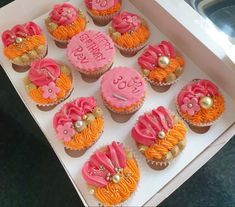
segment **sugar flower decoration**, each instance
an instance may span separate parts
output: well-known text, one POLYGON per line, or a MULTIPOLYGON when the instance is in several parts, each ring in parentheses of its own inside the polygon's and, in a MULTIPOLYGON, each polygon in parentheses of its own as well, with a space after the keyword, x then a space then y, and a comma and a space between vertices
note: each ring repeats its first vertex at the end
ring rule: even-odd
POLYGON ((66 142, 66 141, 70 141, 72 137, 75 133, 75 129, 74 131, 72 122, 68 122, 63 125, 58 125, 56 129, 57 131, 57 137, 62 140, 66 142))
POLYGON ((200 107, 198 103, 198 99, 196 98, 195 97, 190 99, 191 98, 185 97, 183 100, 183 104, 181 105, 181 109, 183 112, 187 112, 190 116, 192 116, 201 109, 200 108, 200 107))
POLYGON ((51 82, 47 85, 42 86, 43 96, 43 98, 55 99, 57 94, 60 92, 60 88, 58 88, 54 82, 51 82))

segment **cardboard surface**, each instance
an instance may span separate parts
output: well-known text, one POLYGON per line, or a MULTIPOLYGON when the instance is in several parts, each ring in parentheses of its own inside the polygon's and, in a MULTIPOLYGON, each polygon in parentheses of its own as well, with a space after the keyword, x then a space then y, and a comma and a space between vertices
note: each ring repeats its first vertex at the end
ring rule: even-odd
MULTIPOLYGON (((149 110, 160 105, 168 107, 171 111, 176 112, 174 103, 176 95, 183 86, 191 80, 197 78, 210 78, 181 51, 179 52, 184 56, 186 64, 185 67, 185 72, 180 81, 170 88, 167 92, 159 93, 153 90, 149 84, 147 84, 147 94, 145 102, 143 106, 138 112, 134 114, 128 122, 124 123, 118 123, 113 120, 109 112, 104 106, 100 97, 99 86, 100 80, 93 83, 87 83, 82 80, 79 73, 73 69, 74 85, 74 90, 69 100, 84 96, 94 96, 105 113, 105 128, 103 134, 96 144, 92 147, 80 158, 73 158, 67 155, 61 142, 55 138, 55 133, 52 125, 53 115, 61 108, 63 104, 58 105, 56 108, 49 112, 45 112, 39 111, 35 105, 26 94, 22 80, 28 73, 18 73, 14 71, 6 58, 0 52, 0 61, 9 78, 37 123, 45 135, 61 162, 73 183, 80 196, 86 205, 93 206, 98 205, 98 201, 89 194, 86 184, 81 175, 81 169, 84 163, 96 149, 103 145, 111 143, 112 140, 123 142, 125 146, 130 147, 136 155, 141 172, 141 179, 137 190, 133 196, 123 205, 128 206, 142 206, 176 176, 224 132, 234 121, 234 103, 230 96, 223 91, 222 92, 225 98, 226 104, 226 110, 222 118, 205 134, 197 134, 188 129, 187 140, 187 144, 184 150, 171 164, 168 168, 163 171, 158 172, 151 169, 147 166, 144 159, 137 150, 136 146, 130 136, 130 130, 136 121, 138 116, 149 110)), ((64 62, 68 64, 65 53, 65 49, 60 49, 56 47, 53 41, 49 36, 44 24, 44 20, 47 16, 46 14, 34 20, 43 28, 47 36, 49 49, 47 56, 64 62)), ((141 52, 134 57, 128 58, 121 56, 117 49, 114 61, 114 66, 126 66, 133 67, 137 70, 140 70, 136 61, 141 52)), ((151 31, 151 37, 150 42, 155 43, 168 38, 161 33, 147 18, 151 31)), ((127 10, 143 16, 129 1, 124 1, 123 10, 127 10)), ((108 27, 98 27, 93 24, 92 20, 88 16, 89 22, 87 28, 102 31, 107 33, 108 27)), ((70 2, 85 11, 85 8, 82 1, 74 0, 70 2)), ((222 83, 215 83, 219 86, 222 83)), ((0 51, 3 47, 1 43, 0 51)), ((174 43, 177 48, 177 42, 174 43)))

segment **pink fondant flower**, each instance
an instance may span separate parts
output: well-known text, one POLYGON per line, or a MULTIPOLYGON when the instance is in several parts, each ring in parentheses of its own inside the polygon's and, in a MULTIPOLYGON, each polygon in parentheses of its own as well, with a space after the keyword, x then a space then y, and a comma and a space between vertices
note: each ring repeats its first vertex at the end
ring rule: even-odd
POLYGON ((62 3, 64 4, 56 4, 53 9, 50 13, 49 15, 52 21, 53 21, 59 25, 66 25, 71 23, 75 21, 78 16, 78 11, 75 7, 70 4, 66 3, 62 3))
POLYGON ((194 97, 195 98, 188 99, 190 98, 186 97, 183 100, 183 104, 180 106, 182 107, 180 107, 183 112, 187 112, 190 116, 192 116, 196 113, 194 112, 198 112, 200 109, 200 107, 198 103, 198 99, 194 97))
POLYGON ((56 93, 57 95, 60 91, 60 88, 57 87, 54 82, 51 82, 47 85, 42 86, 43 96, 43 98, 47 98, 52 99, 56 98, 56 93))
POLYGON ((72 122, 68 122, 63 125, 58 125, 56 129, 57 131, 57 137, 62 140, 66 142, 66 141, 70 141, 72 137, 75 133, 75 129, 74 131, 72 122))

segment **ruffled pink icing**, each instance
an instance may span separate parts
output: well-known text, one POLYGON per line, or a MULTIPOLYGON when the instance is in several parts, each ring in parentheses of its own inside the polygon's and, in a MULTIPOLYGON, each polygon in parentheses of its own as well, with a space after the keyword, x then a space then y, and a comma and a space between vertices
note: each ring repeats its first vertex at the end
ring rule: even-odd
POLYGON ((140 99, 144 97, 146 89, 145 82, 141 75, 135 70, 131 68, 123 67, 115 67, 103 75, 101 83, 101 93, 104 100, 113 106, 118 107, 127 107, 132 105, 139 101, 140 101, 140 99))
POLYGON ((30 81, 37 86, 42 86, 47 85, 51 82, 56 80, 60 75, 60 68, 58 64, 52 59, 48 58, 44 58, 44 59, 37 60, 33 62, 32 63, 29 72, 28 76, 30 81))
POLYGON ((142 144, 146 146, 149 146, 155 143, 156 139, 158 139, 158 133, 161 131, 167 132, 169 130, 173 128, 173 119, 169 112, 165 107, 161 106, 156 109, 152 110, 151 113, 146 113, 138 118, 138 120, 134 127, 132 129, 131 134, 133 138, 137 143, 142 144))
POLYGON ((198 103, 201 97, 206 96, 212 97, 218 95, 219 93, 218 89, 211 81, 203 79, 195 81, 194 81, 185 86, 178 95, 177 98, 177 102, 179 107, 182 108, 183 105, 185 105, 185 97, 186 97, 190 100, 194 98, 196 98, 198 103))
POLYGON ((86 7, 90 10, 100 10, 98 11, 106 10, 112 7, 120 1, 118 0, 84 0, 86 7))
POLYGON ((68 122, 70 122, 74 123, 77 121, 81 120, 82 116, 88 113, 92 112, 93 109, 97 106, 96 101, 93 97, 82 97, 70 102, 66 103, 59 112, 56 113, 53 120, 53 126, 56 130, 58 126, 59 125, 63 125, 68 122))
POLYGON ((125 32, 135 31, 140 27, 141 23, 141 19, 135 14, 127 12, 121 12, 121 13, 113 17, 112 22, 112 27, 118 32, 122 34, 127 33, 125 32))
POLYGON ((147 49, 146 48, 144 52, 138 59, 138 63, 141 67, 142 68, 150 70, 154 70, 158 64, 158 58, 162 56, 167 56, 170 58, 175 58, 176 56, 176 52, 173 45, 170 42, 166 41, 162 41, 162 42, 155 46, 151 45, 149 45, 147 49))
POLYGON ((49 14, 50 19, 54 22, 59 25, 66 25, 71 23, 75 21, 78 17, 78 10, 72 5, 68 3, 64 3, 60 4, 56 4, 53 9, 49 14))
POLYGON ((101 32, 92 30, 87 30, 85 31, 80 33, 74 36, 70 41, 67 47, 67 56, 71 64, 72 64, 77 68, 85 72, 89 72, 98 70, 103 67, 112 62, 114 54, 115 54, 115 50, 113 42, 111 38, 105 34, 101 32))
POLYGON ((103 151, 98 150, 91 156, 90 160, 85 163, 82 169, 82 173, 83 177, 86 181, 89 184, 98 187, 103 187, 107 185, 109 181, 108 181, 107 177, 113 176, 117 173, 116 170, 118 168, 125 168, 126 166, 126 155, 122 144, 113 141, 112 144, 108 145, 105 151, 101 150, 103 151))
POLYGON ((7 30, 2 33, 2 41, 5 47, 6 47, 14 43, 17 37, 26 38, 27 36, 40 35, 42 32, 41 28, 36 24, 33 22, 29 22, 22 25, 18 25, 14 26, 11 30, 7 30))

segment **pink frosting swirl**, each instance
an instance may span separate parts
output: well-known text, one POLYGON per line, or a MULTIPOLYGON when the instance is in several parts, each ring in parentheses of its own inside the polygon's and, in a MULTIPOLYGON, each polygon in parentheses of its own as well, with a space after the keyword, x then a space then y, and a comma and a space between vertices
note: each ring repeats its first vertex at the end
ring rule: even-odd
POLYGON ((218 89, 211 81, 203 79, 195 81, 194 81, 185 86, 181 91, 177 97, 177 102, 179 106, 180 107, 185 104, 184 101, 186 97, 191 100, 192 98, 196 98, 198 101, 199 103, 200 98, 204 96, 208 96, 212 97, 218 95, 219 93, 218 89))
POLYGON ((105 151, 102 151, 98 150, 91 156, 90 160, 85 163, 82 169, 82 173, 83 177, 86 181, 89 184, 98 187, 102 187, 106 186, 109 182, 107 178, 111 178, 114 175, 118 173, 116 169, 122 168, 120 169, 122 169, 126 167, 126 155, 124 150, 123 145, 117 142, 113 141, 112 144, 111 144, 107 146, 105 151))
POLYGON ((36 24, 33 22, 29 22, 22 25, 15 25, 11 30, 7 30, 2 33, 2 41, 5 47, 6 47, 14 43, 17 37, 26 38, 27 36, 40 35, 42 32, 41 28, 36 24))
POLYGON ((161 56, 167 56, 170 58, 175 58, 176 56, 176 52, 173 45, 169 42, 167 41, 163 41, 156 46, 150 45, 148 47, 138 59, 138 63, 141 67, 142 68, 150 70, 154 70, 157 65, 158 67, 158 58, 161 56))
POLYGON ((56 80, 60 75, 60 68, 58 64, 53 60, 49 58, 43 58, 45 59, 38 60, 33 62, 31 65, 28 76, 30 81, 37 86, 42 86, 47 85, 51 82, 56 80))
POLYGON ((156 139, 158 139, 158 133, 162 131, 165 132, 173 128, 173 119, 169 112, 165 107, 161 106, 156 109, 152 110, 151 113, 146 113, 138 118, 138 120, 134 127, 132 129, 131 134, 133 138, 137 143, 142 144, 146 146, 149 146, 155 143, 156 139))
POLYGON ((50 12, 49 16, 51 20, 59 25, 66 25, 71 23, 75 21, 78 17, 78 10, 72 5, 68 3, 64 3, 60 4, 56 4, 51 12, 50 12))
POLYGON ((112 27, 118 32, 122 34, 127 33, 125 32, 135 31, 140 27, 141 23, 141 19, 135 14, 127 12, 121 12, 121 13, 113 17, 112 22, 112 27))
POLYGON ((65 104, 60 111, 55 114, 53 121, 53 125, 56 130, 59 125, 64 125, 65 123, 70 122, 74 123, 79 120, 81 120, 82 116, 93 111, 93 109, 97 106, 96 101, 93 97, 82 97, 70 102, 65 104))
POLYGON ((118 0, 84 0, 84 2, 86 6, 89 10, 95 9, 96 10, 104 10, 108 9, 112 7, 120 1, 118 0), (94 5, 96 5, 96 4, 100 5, 99 7, 94 5))

